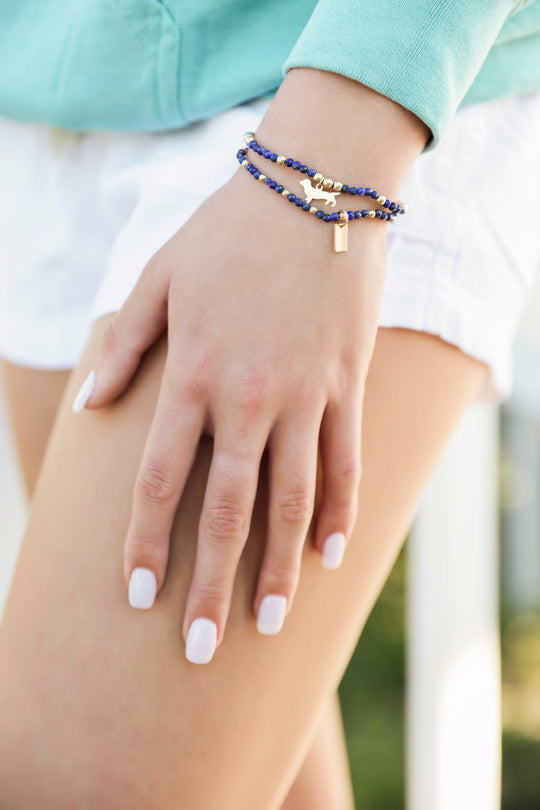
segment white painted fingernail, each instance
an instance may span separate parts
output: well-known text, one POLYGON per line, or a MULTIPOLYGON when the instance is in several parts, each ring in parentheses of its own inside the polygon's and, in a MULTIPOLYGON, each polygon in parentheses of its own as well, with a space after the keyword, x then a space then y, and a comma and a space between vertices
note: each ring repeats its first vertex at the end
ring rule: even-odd
POLYGON ((322 565, 328 569, 335 569, 340 566, 344 555, 346 540, 345 535, 339 531, 331 534, 326 538, 323 549, 322 560, 322 565))
POLYGON ((82 384, 73 402, 72 409, 74 413, 80 412, 84 408, 94 389, 96 378, 96 371, 93 369, 86 378, 82 384))
POLYGON ((134 568, 130 578, 129 589, 129 602, 132 607, 142 609, 147 609, 151 608, 155 600, 157 588, 157 582, 155 574, 150 570, 142 567, 134 568))
POLYGON ((205 617, 198 617, 192 623, 189 630, 186 645, 186 657, 190 662, 198 664, 204 664, 209 662, 212 658, 216 649, 217 631, 217 626, 215 622, 205 617))
POLYGON ((278 633, 281 629, 284 621, 287 603, 287 598, 282 595, 277 595, 271 594, 264 597, 261 602, 258 614, 257 628, 260 633, 268 635, 273 635, 278 633))

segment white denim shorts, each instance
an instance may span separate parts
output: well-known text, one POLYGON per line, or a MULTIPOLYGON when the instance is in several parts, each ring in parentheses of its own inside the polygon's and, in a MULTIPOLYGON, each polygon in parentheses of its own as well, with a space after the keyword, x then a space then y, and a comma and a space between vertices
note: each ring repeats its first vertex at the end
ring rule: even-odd
MULTIPOLYGON (((78 362, 95 319, 122 306, 147 261, 190 216, 198 206, 238 169, 235 153, 246 130, 255 130, 269 102, 258 98, 180 130, 163 133, 74 132, 40 124, 0 120, 0 356, 20 365, 51 369, 70 368, 78 362)), ((479 399, 503 399, 512 387, 512 342, 540 261, 539 193, 540 181, 540 92, 461 107, 437 149, 417 158, 399 197, 408 203, 408 213, 388 227, 388 268, 379 323, 382 327, 403 327, 435 334, 488 365, 491 373, 479 399)))

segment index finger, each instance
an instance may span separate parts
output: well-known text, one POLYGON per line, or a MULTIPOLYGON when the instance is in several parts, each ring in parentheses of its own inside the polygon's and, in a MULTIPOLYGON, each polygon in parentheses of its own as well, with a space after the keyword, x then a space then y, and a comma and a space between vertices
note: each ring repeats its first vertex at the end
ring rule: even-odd
POLYGON ((135 608, 150 608, 164 582, 168 560, 171 529, 177 507, 195 458, 205 416, 201 397, 197 395, 186 374, 181 375, 171 367, 168 355, 155 412, 146 442, 134 488, 132 512, 124 549, 124 575, 129 584, 129 602, 135 608))

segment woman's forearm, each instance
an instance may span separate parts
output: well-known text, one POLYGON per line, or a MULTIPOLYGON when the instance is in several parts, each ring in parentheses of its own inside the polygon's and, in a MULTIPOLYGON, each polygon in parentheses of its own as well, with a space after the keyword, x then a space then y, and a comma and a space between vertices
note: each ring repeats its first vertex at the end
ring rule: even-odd
MULTIPOLYGON (((362 84, 340 74, 308 68, 294 68, 287 73, 257 131, 259 141, 274 150, 298 159, 336 180, 372 185, 387 195, 397 194, 414 160, 422 150, 430 135, 430 130, 417 116, 397 103, 362 84)), ((276 174, 281 167, 271 167, 276 174)))

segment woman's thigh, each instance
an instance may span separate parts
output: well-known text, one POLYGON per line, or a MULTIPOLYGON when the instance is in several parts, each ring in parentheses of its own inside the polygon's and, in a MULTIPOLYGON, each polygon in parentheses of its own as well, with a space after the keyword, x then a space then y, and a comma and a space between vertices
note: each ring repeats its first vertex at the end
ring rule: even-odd
MULTIPOLYGON (((16 439, 19 461, 25 482, 28 498, 32 496, 54 422, 71 370, 47 370, 14 364, 4 360, 2 364, 5 392, 9 403, 12 425, 16 439)), ((303 808, 348 808, 353 806, 351 779, 339 697, 336 691, 328 700, 310 748, 283 805, 282 810, 299 810, 303 808)))
POLYGON ((61 398, 70 374, 70 370, 49 370, 26 367, 2 361, 2 370, 13 429, 15 436, 20 464, 28 495, 32 495, 61 398))
MULTIPOLYGON (((4 806, 20 809, 140 810, 209 810, 274 810, 280 806, 308 749, 327 698, 337 687, 368 615, 398 553, 426 479, 458 417, 483 380, 487 367, 437 338, 403 329, 380 329, 367 383, 363 420, 363 477, 360 485, 358 518, 340 570, 326 571, 307 537, 296 598, 281 633, 271 638, 258 634, 252 603, 265 540, 267 504, 267 453, 263 457, 250 532, 239 566, 225 638, 208 666, 192 665, 185 659, 181 625, 195 557, 198 524, 212 452, 212 438, 204 434, 173 525, 170 563, 165 585, 151 611, 136 611, 129 607, 122 571, 122 548, 131 506, 131 493, 156 400, 166 352, 164 337, 147 354, 131 388, 112 405, 98 412, 71 413, 71 401, 91 366, 109 317, 98 320, 81 362, 68 385, 41 473, 0 639, 1 680, 0 685, 0 782, 4 806)), ((322 467, 318 465, 315 516, 322 492, 322 467)))

